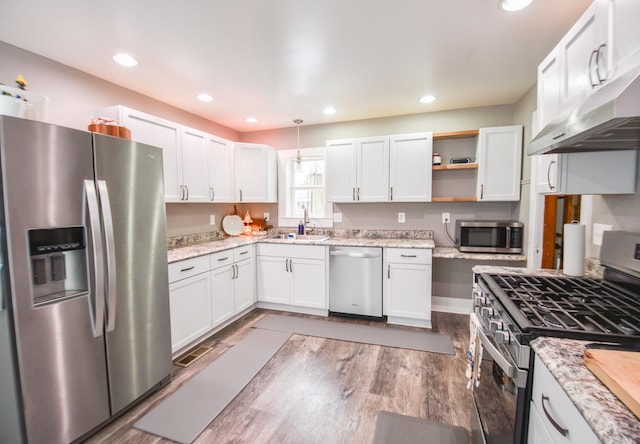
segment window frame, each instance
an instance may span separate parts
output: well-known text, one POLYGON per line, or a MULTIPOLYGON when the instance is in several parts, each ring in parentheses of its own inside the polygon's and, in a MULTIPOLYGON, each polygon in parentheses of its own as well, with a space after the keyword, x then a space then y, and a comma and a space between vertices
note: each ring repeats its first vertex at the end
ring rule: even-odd
MULTIPOLYGON (((289 150, 278 150, 278 227, 297 227, 301 217, 297 216, 287 216, 287 200, 292 190, 288 182, 288 177, 287 162, 297 156, 297 149, 289 150)), ((318 148, 300 148, 301 157, 305 158, 310 157, 315 158, 322 157, 324 164, 324 188, 325 194, 324 217, 315 217, 309 216, 309 221, 308 229, 319 228, 333 228, 333 205, 326 201, 327 196, 326 187, 326 147, 318 148)))

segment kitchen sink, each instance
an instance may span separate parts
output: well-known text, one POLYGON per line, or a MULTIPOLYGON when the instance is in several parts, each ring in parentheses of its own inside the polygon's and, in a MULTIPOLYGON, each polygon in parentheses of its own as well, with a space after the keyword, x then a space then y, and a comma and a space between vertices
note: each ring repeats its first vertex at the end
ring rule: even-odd
POLYGON ((325 235, 317 234, 316 235, 312 234, 306 234, 300 235, 296 234, 296 240, 300 240, 319 241, 323 241, 329 239, 330 237, 329 235, 325 235))
POLYGON ((280 234, 278 238, 293 241, 313 241, 320 242, 329 239, 330 237, 329 235, 315 234, 310 234, 298 235, 297 233, 295 238, 289 238, 287 234, 280 234))

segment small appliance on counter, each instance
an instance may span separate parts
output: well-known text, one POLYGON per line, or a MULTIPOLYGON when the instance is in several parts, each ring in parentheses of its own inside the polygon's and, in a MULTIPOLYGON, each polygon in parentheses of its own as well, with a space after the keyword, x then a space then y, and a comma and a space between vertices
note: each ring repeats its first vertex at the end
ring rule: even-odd
POLYGON ((500 253, 521 254, 523 250, 523 234, 524 226, 521 222, 510 220, 458 220, 456 224, 457 246, 461 252, 492 253, 500 253))

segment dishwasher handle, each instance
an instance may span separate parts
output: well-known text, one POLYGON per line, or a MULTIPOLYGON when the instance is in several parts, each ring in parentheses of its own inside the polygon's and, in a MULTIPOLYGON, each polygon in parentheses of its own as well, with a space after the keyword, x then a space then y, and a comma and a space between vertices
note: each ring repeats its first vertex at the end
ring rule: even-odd
POLYGON ((380 252, 368 253, 364 253, 354 252, 342 250, 331 250, 330 253, 331 256, 339 256, 355 258, 373 258, 380 257, 380 252))

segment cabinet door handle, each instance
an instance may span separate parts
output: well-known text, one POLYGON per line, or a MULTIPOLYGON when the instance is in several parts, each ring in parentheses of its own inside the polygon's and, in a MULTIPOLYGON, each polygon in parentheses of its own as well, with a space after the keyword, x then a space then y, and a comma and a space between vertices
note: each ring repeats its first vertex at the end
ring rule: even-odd
POLYGON ((289 272, 289 259, 285 259, 285 264, 286 272, 289 272))
POLYGON ((548 185, 550 190, 556 189, 555 188, 555 187, 551 182, 550 173, 552 165, 557 162, 554 160, 552 160, 549 164, 547 174, 548 185))
POLYGON ((180 197, 179 199, 183 201, 185 200, 185 189, 184 185, 180 185, 180 197))
POLYGON ((210 187, 210 200, 213 201, 214 201, 215 196, 214 189, 213 187, 210 187))
POLYGON ((293 272, 293 266, 292 259, 289 259, 289 271, 292 272, 293 272))
POLYGON ((191 267, 181 269, 180 271, 182 272, 186 272, 191 270, 195 268, 195 266, 191 266, 191 267))
POLYGON ((393 187, 390 187, 390 199, 392 202, 393 198, 393 187))
POLYGON ((568 429, 561 427, 551 416, 547 410, 545 405, 545 401, 549 401, 549 397, 543 394, 541 396, 541 405, 545 414, 547 418, 558 432, 563 436, 567 436, 568 432, 569 432, 568 429))
POLYGON ((596 67, 596 74, 598 82, 598 84, 602 84, 607 80, 606 76, 601 78, 600 73, 600 56, 601 52, 606 46, 606 44, 602 44, 597 48, 596 53, 595 65, 596 67))
POLYGON ((356 199, 356 189, 354 186, 352 189, 352 200, 355 201, 356 199))
POLYGON ((239 271, 238 266, 236 263, 234 266, 233 264, 234 275, 234 279, 237 279, 239 276, 239 271))
POLYGON ((356 195, 357 197, 357 201, 360 201, 360 189, 361 188, 357 187, 357 191, 356 195))
POLYGON ((480 200, 483 200, 484 186, 484 184, 481 184, 481 187, 480 200))
MULTIPOLYGON (((595 58, 597 51, 598 53, 598 49, 594 49, 591 53, 589 58, 588 67, 588 74, 590 83, 593 89, 594 88, 599 84, 593 81, 592 72, 592 67, 594 64, 594 56, 595 58)), ((597 69, 597 61, 596 63, 596 71, 597 69)))
POLYGON ((390 279, 390 264, 388 264, 388 267, 387 278, 390 279))
POLYGON ((184 199, 188 201, 189 199, 189 192, 188 185, 185 185, 186 195, 186 199, 184 199))
POLYGON ((239 191, 239 201, 242 202, 243 198, 243 194, 241 188, 239 191))

